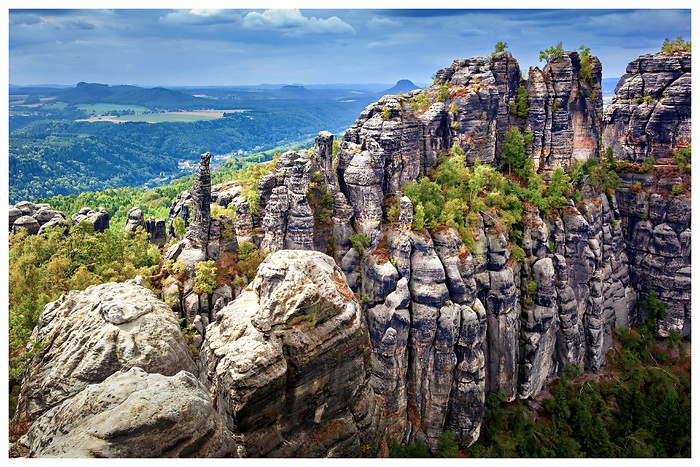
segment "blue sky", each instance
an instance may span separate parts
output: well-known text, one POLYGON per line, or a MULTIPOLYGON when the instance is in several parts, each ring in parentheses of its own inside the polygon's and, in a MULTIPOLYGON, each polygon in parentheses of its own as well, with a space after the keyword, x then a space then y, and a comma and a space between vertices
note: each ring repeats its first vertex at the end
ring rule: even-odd
MULTIPOLYGON (((491 54, 497 41, 504 41, 523 69, 545 65, 538 60, 539 51, 561 42, 567 51, 585 44, 603 63, 604 78, 621 77, 628 62, 641 54, 658 51, 665 37, 691 39, 691 9, 618 9, 588 10, 556 9, 496 10, 404 9, 293 9, 294 3, 274 4, 291 9, 168 9, 183 2, 118 2, 121 6, 147 5, 158 9, 92 9, 105 2, 89 2, 90 9, 20 10, 14 8, 32 6, 31 0, 9 2, 9 83, 14 84, 75 84, 79 81, 150 86, 233 85, 268 83, 393 83, 405 77, 419 84, 429 83, 435 70, 449 66, 455 58, 491 54)), ((401 6, 454 6, 454 2, 405 2, 401 6)), ((371 5, 391 6, 391 2, 372 2, 371 5)), ((366 2, 352 4, 367 7, 366 2)), ((205 0, 199 6, 209 6, 205 0)))

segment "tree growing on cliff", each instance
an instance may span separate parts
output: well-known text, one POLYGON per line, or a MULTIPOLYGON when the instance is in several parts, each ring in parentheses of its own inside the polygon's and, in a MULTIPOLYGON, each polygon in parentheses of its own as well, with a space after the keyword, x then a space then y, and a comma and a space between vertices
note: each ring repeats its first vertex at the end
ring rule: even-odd
POLYGON ((579 73, 579 79, 584 82, 590 87, 594 86, 593 85, 592 66, 590 60, 590 47, 586 47, 585 45, 581 45, 579 48, 580 68, 579 73))
POLYGON ((509 173, 510 174, 512 170, 520 170, 525 166, 527 159, 525 148, 525 139, 523 135, 516 127, 512 127, 506 132, 501 153, 501 160, 508 165, 509 173))
POLYGON ((678 36, 677 38, 673 40, 665 39, 661 48, 661 52, 666 55, 670 55, 679 54, 684 52, 691 53, 691 41, 684 41, 682 36, 678 36))
POLYGON ((527 118, 529 112, 528 101, 529 96, 527 90, 525 86, 521 84, 516 90, 515 99, 512 103, 510 107, 510 113, 524 119, 527 118))
POLYGON ((508 46, 506 42, 498 41, 495 46, 495 50, 492 54, 492 55, 496 55, 497 54, 505 51, 505 50, 508 46))
POLYGON ((539 61, 547 60, 547 62, 555 60, 560 58, 564 56, 564 51, 561 40, 557 45, 548 48, 544 50, 539 52, 539 61))

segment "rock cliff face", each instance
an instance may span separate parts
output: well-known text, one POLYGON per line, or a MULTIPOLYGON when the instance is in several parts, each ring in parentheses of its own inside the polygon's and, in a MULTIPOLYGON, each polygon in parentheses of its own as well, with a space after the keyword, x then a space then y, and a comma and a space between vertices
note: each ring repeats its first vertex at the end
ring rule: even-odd
POLYGON ((182 338, 177 321, 171 310, 148 290, 139 278, 119 284, 111 283, 89 287, 84 291, 72 291, 46 306, 32 335, 33 341, 45 341, 46 345, 31 362, 20 396, 15 421, 34 421, 42 414, 83 390, 90 384, 99 383, 118 371, 138 367, 149 373, 172 375, 182 370, 195 373, 195 365, 182 338))
POLYGON ((630 63, 616 88, 616 95, 605 110, 603 117, 605 144, 613 147, 617 159, 641 162, 647 157, 653 157, 658 162, 670 162, 675 149, 688 146, 691 142, 691 53, 685 53, 674 56, 668 56, 658 53, 642 55, 630 63))
POLYGON ((258 190, 260 198, 260 207, 263 214, 261 222, 261 226, 265 234, 260 248, 266 252, 273 252, 283 249, 313 249, 313 235, 314 221, 312 211, 307 200, 307 196, 311 174, 311 162, 307 153, 290 151, 281 155, 277 163, 275 173, 263 177, 260 181, 258 190))
MULTIPOLYGON (((629 260, 629 272, 631 284, 643 300, 652 292, 656 292, 661 300, 667 303, 667 314, 661 321, 658 332, 665 337, 671 329, 690 337, 691 298, 691 198, 681 195, 673 197, 662 191, 663 195, 655 192, 652 183, 653 177, 636 176, 625 179, 616 193, 622 219, 621 228, 624 234, 627 247, 625 252, 629 260), (640 191, 630 187, 640 180, 644 182, 640 191)), ((631 314, 630 323, 641 323, 644 319, 643 310, 638 314, 631 314)))
POLYGON ((34 457, 104 458, 205 457, 235 457, 237 447, 231 435, 214 409, 207 393, 192 374, 184 371, 168 377, 157 373, 149 374, 136 366, 125 372, 117 372, 99 384, 92 384, 70 399, 49 411, 36 421, 23 441, 34 457))
POLYGON ((109 215, 102 206, 96 211, 87 207, 82 209, 77 213, 73 214, 69 221, 64 212, 52 209, 50 205, 45 203, 36 204, 27 201, 23 201, 10 207, 8 212, 9 218, 9 232, 17 233, 22 229, 26 230, 29 235, 43 234, 47 228, 60 225, 67 234, 71 226, 85 220, 93 224, 95 232, 102 232, 109 228, 109 215))
POLYGON ((220 413, 250 457, 323 457, 376 456, 383 444, 374 398, 370 385, 370 347, 367 329, 360 307, 331 258, 318 252, 282 250, 270 255, 261 265, 255 279, 237 299, 220 311, 215 322, 208 327, 200 353, 200 379, 209 389, 220 413))
POLYGON ((353 143, 341 143, 337 159, 330 162, 327 135, 319 135, 314 153, 322 170, 330 166, 334 172, 325 176, 336 195, 336 219, 348 219, 335 225, 336 258, 354 291, 364 299, 373 352, 372 385, 389 423, 389 436, 404 441, 420 439, 435 447, 439 434, 446 429, 454 430, 461 445, 470 445, 478 436, 486 392, 502 391, 509 399, 533 397, 558 371, 571 364, 598 370, 612 342, 612 328, 627 324, 627 317, 636 304, 636 295, 630 286, 619 213, 606 196, 586 189, 578 209, 571 204, 562 217, 543 220, 535 210, 526 216, 522 243, 526 258, 522 265, 511 259, 508 236, 488 214, 480 218, 471 251, 463 250, 460 236, 452 229, 416 232, 411 230, 412 207, 408 198, 401 198, 399 221, 392 225, 382 220, 382 201, 387 193, 381 191, 380 174, 371 167, 373 155, 382 152, 375 146, 356 148, 353 143), (370 246, 361 252, 350 247, 349 236, 354 226, 368 237, 370 246), (353 158, 343 171, 343 157, 353 158), (534 282, 536 292, 529 292, 529 284, 534 282))
POLYGON ((387 438, 407 442, 423 440, 435 449, 438 435, 447 428, 455 432, 460 445, 468 446, 478 438, 486 393, 500 391, 509 399, 534 397, 564 367, 572 365, 597 371, 603 366, 614 328, 639 322, 637 301, 648 293, 641 284, 652 282, 646 263, 652 261, 673 281, 662 288, 662 297, 685 299, 672 309, 659 332, 672 327, 689 333, 689 215, 648 229, 655 234, 656 248, 638 242, 640 254, 634 252, 630 205, 584 184, 579 205, 571 203, 555 217, 542 217, 535 209, 524 214, 522 239, 518 241, 526 256, 520 263, 510 256, 512 242, 498 221, 486 213, 479 217, 471 250, 465 250, 455 229, 412 231, 413 206, 408 198, 400 197, 398 221, 388 223, 386 199, 400 193, 400 186, 430 172, 440 155, 456 143, 465 150, 468 160, 479 159, 499 166, 500 141, 510 124, 533 132, 533 145, 528 148, 542 173, 569 166, 577 159, 600 158, 601 64, 590 56, 591 79, 581 77, 581 57, 573 51, 539 69, 531 69, 529 81, 521 82, 518 64, 509 54, 455 61, 452 67, 437 71, 436 84, 423 91, 384 97, 363 112, 334 152, 332 134, 320 133, 310 158, 305 152, 283 154, 274 173, 260 179, 260 211, 251 223, 264 229, 263 249, 273 252, 286 248, 307 250, 320 247, 313 242, 314 229, 318 229, 306 199, 310 177, 317 167, 333 199, 332 234, 333 255, 349 286, 362 301, 372 349, 371 387, 387 425, 387 438), (526 120, 509 113, 518 85, 527 88, 530 111, 526 120), (365 235, 368 244, 359 246, 356 234, 365 235))
POLYGON ((585 160, 591 157, 600 157, 599 144, 602 131, 600 122, 603 106, 601 83, 602 77, 602 66, 597 57, 589 56, 590 72, 590 79, 581 78, 581 58, 577 52, 567 52, 561 58, 551 61, 541 70, 535 67, 530 69, 527 84, 529 110, 527 120, 527 129, 533 132, 532 156, 535 164, 541 171, 548 172, 558 167, 568 168, 574 160, 585 160))

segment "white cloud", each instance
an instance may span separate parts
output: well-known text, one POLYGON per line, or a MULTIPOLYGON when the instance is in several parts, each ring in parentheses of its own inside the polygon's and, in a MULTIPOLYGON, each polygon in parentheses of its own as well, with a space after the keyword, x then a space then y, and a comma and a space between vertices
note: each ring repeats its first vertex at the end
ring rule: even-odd
POLYGON ((179 25, 201 25, 225 23, 229 23, 240 19, 240 15, 234 10, 210 9, 192 9, 190 10, 175 10, 159 18, 159 22, 164 24, 179 25))
POLYGON ((279 30, 284 34, 290 36, 298 36, 310 34, 355 34, 355 29, 350 25, 344 22, 336 16, 325 19, 313 17, 307 18, 297 9, 286 10, 278 9, 266 10, 262 13, 254 12, 250 12, 243 18, 243 27, 256 30, 279 30))
POLYGON ((394 20, 384 17, 380 18, 376 17, 372 17, 367 24, 368 27, 377 29, 382 28, 391 28, 398 27, 402 26, 402 22, 398 20, 394 20))

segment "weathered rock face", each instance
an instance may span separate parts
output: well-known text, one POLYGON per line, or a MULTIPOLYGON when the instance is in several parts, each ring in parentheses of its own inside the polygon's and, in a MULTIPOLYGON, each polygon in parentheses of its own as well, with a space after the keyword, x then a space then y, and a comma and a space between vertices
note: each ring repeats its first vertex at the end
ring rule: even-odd
POLYGON ((201 244, 206 244, 209 239, 209 231, 211 216, 211 178, 209 165, 211 154, 207 152, 201 155, 199 167, 191 193, 194 207, 189 227, 186 234, 186 238, 194 242, 201 244))
POLYGON ((549 61, 541 71, 537 66, 530 69, 527 84, 529 110, 527 120, 527 129, 533 132, 532 155, 536 166, 541 171, 550 172, 559 167, 568 168, 574 160, 585 160, 591 157, 600 158, 599 144, 601 131, 599 116, 603 110, 601 82, 602 78, 602 64, 594 55, 588 58, 591 70, 590 79, 581 77, 581 58, 577 52, 569 51, 560 58, 549 61))
POLYGON ((504 134, 516 118, 507 112, 520 82, 520 67, 509 51, 491 56, 456 60, 451 67, 437 71, 436 83, 422 91, 414 91, 403 96, 385 96, 376 103, 367 107, 345 135, 344 141, 369 149, 371 140, 380 146, 381 153, 371 159, 383 194, 395 194, 403 183, 409 182, 427 174, 436 164, 438 156, 456 143, 463 149, 470 163, 478 158, 483 162, 498 164, 496 158, 504 134))
POLYGON ((52 226, 59 225, 69 228, 71 224, 66 219, 65 213, 52 209, 50 205, 46 204, 38 204, 24 201, 10 207, 8 212, 9 218, 9 232, 17 233, 22 229, 26 230, 28 234, 33 235, 42 233, 48 228, 52 226))
POLYGON ((175 217, 180 217, 184 222, 185 227, 189 227, 190 217, 190 213, 193 209, 193 204, 194 202, 191 193, 188 191, 184 191, 179 194, 171 206, 168 218, 168 235, 171 237, 176 237, 173 225, 173 221, 175 217))
POLYGON ((75 225, 83 221, 87 221, 93 224, 94 230, 96 232, 103 232, 109 229, 109 224, 110 216, 104 207, 99 207, 97 211, 92 210, 91 208, 85 207, 77 213, 72 215, 71 218, 73 225, 75 225))
POLYGON ((251 457, 301 457, 375 456, 382 445, 383 433, 376 413, 375 397, 370 387, 370 347, 367 329, 360 307, 331 258, 318 252, 282 250, 268 256, 258 270, 257 276, 238 298, 217 314, 217 321, 207 327, 205 340, 200 352, 200 379, 208 388, 228 426, 251 457))
POLYGON ((289 151, 280 156, 277 162, 275 174, 263 177, 259 182, 260 208, 265 211, 261 223, 265 235, 261 244, 261 249, 266 252, 273 252, 283 249, 302 249, 309 250, 313 249, 313 236, 314 224, 313 213, 307 201, 307 196, 311 174, 311 162, 308 155, 301 151, 297 152, 289 151))
MULTIPOLYGON (((510 240, 496 218, 488 214, 479 219, 470 251, 463 248, 460 236, 453 229, 412 232, 412 205, 406 197, 399 199, 397 220, 391 225, 386 224, 383 199, 392 193, 381 164, 388 150, 368 139, 361 145, 343 140, 335 159, 327 149, 333 145, 328 135, 319 135, 314 154, 335 199, 334 209, 335 247, 336 259, 356 294, 364 299, 373 353, 372 386, 389 426, 389 436, 405 443, 420 439, 435 449, 438 435, 448 428, 456 433, 459 444, 466 446, 478 439, 486 392, 502 391, 508 399, 534 397, 567 364, 597 371, 604 362, 605 352, 612 346, 612 329, 627 323, 636 306, 637 295, 631 286, 619 211, 615 201, 589 188, 582 190, 583 200, 578 209, 571 203, 561 217, 542 219, 537 211, 525 213, 522 246, 526 256, 522 265, 511 258, 510 240), (368 236, 369 244, 362 253, 349 246, 349 236, 357 231, 368 236)), ((573 144, 568 147, 568 164, 576 157, 573 144)), ((569 85, 578 75, 569 69, 569 85)), ((579 93, 573 89, 572 107, 579 93)), ((594 138, 597 126, 590 127, 594 138)), ((569 132, 577 125, 570 122, 569 132)))
POLYGON ((190 352, 183 339, 176 317, 170 309, 153 295, 140 278, 122 283, 110 283, 89 287, 83 291, 72 291, 46 306, 32 335, 32 340, 45 342, 45 346, 29 364, 20 394, 17 411, 13 419, 14 424, 23 421, 33 422, 49 410, 84 390, 88 385, 100 383, 116 372, 138 367, 149 373, 172 375, 184 370, 194 374, 195 365, 190 352))
POLYGON ((671 162, 674 151, 678 148, 690 146, 691 140, 691 53, 683 53, 679 55, 667 56, 661 53, 643 55, 632 61, 627 67, 626 74, 621 77, 615 91, 616 95, 606 108, 603 117, 605 143, 613 148, 616 158, 640 163, 647 157, 653 157, 658 162, 671 162))
POLYGON ((31 457, 114 458, 192 457, 236 457, 237 446, 212 404, 206 391, 193 374, 182 370, 172 376, 146 372, 140 368, 134 367, 127 371, 117 372, 98 384, 92 384, 71 398, 47 412, 34 422, 26 436, 19 441, 29 450, 31 457))
MULTIPOLYGON (((626 187, 621 187, 616 193, 619 209, 622 216, 621 230, 624 234, 627 247, 625 253, 629 259, 629 274, 631 286, 639 295, 640 301, 646 299, 649 293, 656 292, 661 300, 667 303, 667 316, 660 321, 658 332, 665 337, 671 329, 690 337, 691 298, 691 199, 683 196, 664 196, 644 191, 635 192, 626 187)), ((630 324, 642 323, 647 313, 640 308, 640 315, 630 314, 630 324)))

